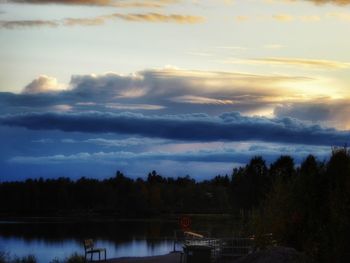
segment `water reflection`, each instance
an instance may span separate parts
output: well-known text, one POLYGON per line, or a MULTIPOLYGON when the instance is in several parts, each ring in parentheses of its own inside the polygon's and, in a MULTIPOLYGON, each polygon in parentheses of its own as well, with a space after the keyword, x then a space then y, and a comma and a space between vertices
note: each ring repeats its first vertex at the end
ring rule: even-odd
MULTIPOLYGON (((51 220, 33 219, 28 222, 0 221, 0 251, 10 252, 12 255, 23 256, 30 254, 34 254, 37 258, 39 263, 47 263, 56 258, 62 259, 70 255, 74 252, 83 253, 83 240, 87 238, 94 238, 96 246, 107 248, 107 258, 134 256, 151 256, 165 254, 173 250, 173 240, 174 230, 179 229, 178 218, 170 220, 150 220, 146 221, 136 220, 132 221, 110 220, 80 221, 82 220, 51 220)), ((220 236, 229 236, 241 226, 231 218, 224 218, 219 220, 205 219, 198 220, 192 219, 194 230, 202 230, 217 237, 220 236)))
POLYGON ((173 248, 172 235, 177 226, 176 222, 170 222, 156 221, 152 222, 138 221, 106 222, 102 222, 26 222, 22 223, 4 222, 0 222, 0 251, 10 252, 12 255, 23 256, 30 254, 34 254, 40 263, 49 262, 55 257, 62 259, 70 255, 74 252, 83 253, 83 249, 82 240, 86 238, 93 238, 97 247, 102 247, 107 248, 107 257, 148 256, 159 255, 169 253, 173 248))
MULTIPOLYGON (((34 254, 40 263, 49 262, 56 257, 62 259, 76 252, 83 254, 83 250, 81 242, 77 240, 66 239, 61 241, 52 242, 41 239, 33 239, 29 241, 18 237, 6 238, 0 237, 0 249, 3 251, 7 251, 18 256, 25 256, 29 254, 34 254)), ((171 240, 160 240, 151 242, 147 240, 133 240, 124 242, 116 243, 112 241, 96 239, 96 246, 106 248, 108 258, 115 257, 142 256, 149 256, 167 254, 173 249, 173 244, 171 240)))

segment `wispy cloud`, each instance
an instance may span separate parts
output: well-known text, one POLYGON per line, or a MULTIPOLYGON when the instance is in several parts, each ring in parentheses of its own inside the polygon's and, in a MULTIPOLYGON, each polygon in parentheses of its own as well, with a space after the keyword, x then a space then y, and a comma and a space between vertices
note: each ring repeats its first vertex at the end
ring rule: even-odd
POLYGON ((309 68, 324 69, 343 69, 350 68, 350 63, 348 62, 344 62, 329 60, 313 59, 293 58, 273 57, 270 57, 266 58, 260 58, 240 60, 233 60, 229 61, 232 63, 253 64, 262 64, 277 65, 296 66, 300 66, 309 68))
POLYGON ((318 15, 302 15, 304 16, 299 16, 299 20, 305 22, 319 22, 321 19, 322 18, 318 15))
POLYGON ((303 0, 305 1, 314 2, 312 3, 321 4, 327 4, 327 3, 339 5, 346 5, 350 4, 350 0, 303 0))
POLYGON ((103 6, 126 7, 143 7, 156 8, 163 7, 167 5, 176 3, 181 0, 8 0, 8 2, 18 3, 35 4, 51 4, 74 5, 88 5, 103 6))
POLYGON ((42 138, 44 139, 35 140, 31 141, 35 143, 48 144, 54 143, 54 140, 49 138, 42 138))
POLYGON ((277 15, 273 15, 272 18, 279 21, 283 22, 287 22, 292 21, 295 19, 294 16, 287 14, 275 14, 277 15))
POLYGON ((303 2, 308 2, 313 3, 317 5, 329 4, 333 4, 343 6, 350 4, 350 0, 265 0, 263 1, 270 4, 273 3, 281 3, 279 2, 286 3, 303 2))
POLYGON ((36 4, 56 4, 75 5, 96 5, 101 6, 112 5, 110 4, 114 1, 112 0, 6 0, 9 2, 17 3, 36 4))
POLYGON ((325 16, 328 18, 333 18, 337 19, 341 21, 350 22, 350 13, 342 12, 332 12, 334 13, 329 13, 325 16))
POLYGON ((285 13, 283 14, 262 15, 241 16, 237 16, 234 18, 237 22, 252 21, 260 21, 260 22, 273 20, 279 22, 317 22, 321 21, 322 17, 319 15, 293 15, 285 13))
POLYGON ((112 20, 118 19, 126 21, 135 22, 169 23, 188 24, 192 24, 201 23, 205 21, 204 17, 199 16, 176 14, 147 13, 137 14, 127 14, 113 13, 113 14, 101 16, 90 18, 66 18, 62 20, 11 20, 7 21, 3 20, 0 20, 0 28, 9 29, 37 27, 50 26, 48 27, 67 26, 97 26, 105 24, 107 21, 112 20))
MULTIPOLYGON (((61 141, 62 143, 75 144, 91 144, 106 147, 128 147, 133 146, 148 145, 163 144, 169 141, 161 139, 140 138, 136 137, 130 137, 132 138, 120 139, 113 139, 97 138, 93 138, 85 140, 66 139, 62 139, 61 141)), ((44 139, 42 139, 46 141, 41 142, 44 143, 52 143, 52 141, 48 142, 44 139)))
POLYGON ((68 18, 63 20, 63 24, 66 26, 96 26, 105 24, 106 18, 102 17, 97 17, 95 18, 68 18))
POLYGON ((170 99, 173 101, 180 103, 202 104, 206 104, 223 105, 231 104, 235 103, 231 100, 223 99, 216 99, 205 97, 198 96, 184 95, 185 96, 180 96, 172 98, 170 99))
POLYGON ((134 104, 116 103, 107 103, 106 106, 107 109, 127 110, 159 110, 165 108, 165 107, 160 105, 144 104, 134 104))
POLYGON ((0 28, 9 29, 24 28, 41 27, 45 26, 46 27, 56 27, 60 25, 61 24, 57 21, 53 20, 26 20, 10 21, 0 20, 0 28))
POLYGON ((311 148, 307 146, 269 146, 257 144, 249 147, 240 149, 232 148, 208 149, 177 152, 162 151, 142 152, 137 153, 128 151, 119 151, 107 152, 103 151, 90 153, 86 152, 81 152, 74 154, 62 154, 43 156, 18 156, 10 158, 8 162, 23 164, 34 164, 43 165, 47 164, 76 163, 101 163, 132 162, 155 161, 172 161, 184 163, 189 162, 222 163, 246 163, 254 156, 261 155, 269 162, 276 160, 282 154, 288 154, 295 157, 297 163, 308 156, 313 151, 317 157, 324 159, 329 156, 329 147, 317 147, 311 148))
POLYGON ((205 18, 198 16, 186 15, 174 14, 166 15, 158 13, 147 13, 145 14, 114 14, 110 16, 114 17, 119 18, 123 20, 137 22, 161 22, 165 23, 172 22, 183 24, 192 24, 204 22, 205 18))

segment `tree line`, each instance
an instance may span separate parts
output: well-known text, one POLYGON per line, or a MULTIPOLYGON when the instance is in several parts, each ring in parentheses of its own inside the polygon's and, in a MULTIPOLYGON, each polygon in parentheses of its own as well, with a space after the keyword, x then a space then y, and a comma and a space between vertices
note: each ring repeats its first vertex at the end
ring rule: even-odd
POLYGON ((142 216, 175 213, 229 213, 241 210, 247 210, 257 207, 264 198, 271 187, 274 177, 291 176, 296 173, 293 160, 290 156, 282 156, 268 168, 262 157, 255 157, 244 167, 234 169, 231 175, 219 175, 211 179, 198 182, 189 176, 173 178, 163 176, 154 171, 150 172, 145 179, 141 178, 133 179, 126 176, 118 170, 114 177, 102 180, 87 178, 83 177, 75 181, 64 177, 53 179, 29 179, 17 182, 4 182, 0 184, 0 197, 3 201, 0 207, 0 214, 17 215, 58 215, 68 213, 83 213, 104 214, 126 216, 142 216))
POLYGON ((219 175, 209 180, 198 182, 189 176, 173 178, 163 176, 152 170, 145 179, 130 179, 118 170, 114 177, 102 180, 82 178, 74 182, 68 178, 48 179, 31 179, 21 182, 4 182, 0 184, 0 214, 5 215, 78 215, 85 214, 127 216, 137 217, 177 213, 226 213, 239 214, 243 211, 249 211, 250 217, 248 223, 250 229, 262 247, 269 244, 265 239, 267 233, 272 233, 275 241, 279 244, 288 245, 308 253, 315 262, 342 262, 350 258, 348 246, 350 242, 350 154, 347 148, 334 148, 328 161, 320 161, 310 154, 298 167, 290 156, 281 156, 274 163, 267 165, 263 158, 258 156, 251 159, 247 165, 233 169, 232 175, 219 175))
POLYGON ((46 179, 30 179, 20 182, 4 182, 0 184, 0 197, 2 201, 0 211, 1 215, 58 215, 86 213, 101 215, 138 216, 144 216, 175 213, 225 213, 231 210, 230 199, 230 181, 229 176, 218 176, 209 181, 197 182, 189 176, 174 178, 166 178, 153 171, 144 179, 140 178, 134 179, 126 177, 122 172, 118 171, 114 177, 102 180, 87 178, 83 177, 75 181, 68 178, 46 179))

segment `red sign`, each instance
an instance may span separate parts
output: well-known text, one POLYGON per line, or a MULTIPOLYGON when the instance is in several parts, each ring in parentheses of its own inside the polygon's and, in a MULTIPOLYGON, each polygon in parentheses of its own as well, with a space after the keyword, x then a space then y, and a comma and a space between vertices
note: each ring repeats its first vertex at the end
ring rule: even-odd
POLYGON ((180 225, 183 230, 186 230, 190 229, 191 223, 191 219, 189 217, 185 216, 184 216, 180 218, 179 223, 180 225))

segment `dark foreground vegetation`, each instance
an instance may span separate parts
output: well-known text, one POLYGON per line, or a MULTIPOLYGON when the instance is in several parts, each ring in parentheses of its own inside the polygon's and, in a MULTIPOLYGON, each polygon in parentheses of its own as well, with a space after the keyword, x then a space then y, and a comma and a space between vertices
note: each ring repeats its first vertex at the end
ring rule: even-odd
POLYGON ((255 157, 244 167, 234 169, 231 175, 217 176, 211 180, 197 182, 189 177, 166 178, 154 171, 148 175, 147 179, 131 179, 118 172, 114 178, 101 180, 82 178, 76 181, 65 178, 50 180, 39 179, 22 182, 8 182, 0 184, 0 197, 2 201, 0 211, 1 215, 58 215, 87 214, 142 217, 154 215, 177 213, 227 213, 249 215, 250 232, 255 234, 259 247, 268 246, 270 241, 266 239, 266 233, 272 233, 275 241, 281 245, 293 247, 304 252, 315 262, 348 262, 350 258, 349 248, 350 240, 350 152, 346 149, 333 149, 330 159, 326 162, 321 162, 311 155, 306 158, 300 167, 296 168, 293 159, 288 156, 282 156, 268 167, 262 157, 255 157))
MULTIPOLYGON (((0 263, 37 263, 37 259, 32 255, 30 255, 22 257, 12 256, 9 254, 2 252, 0 252, 0 263)), ((57 258, 52 259, 49 263, 85 263, 84 257, 75 253, 70 256, 62 260, 61 260, 57 258)))

